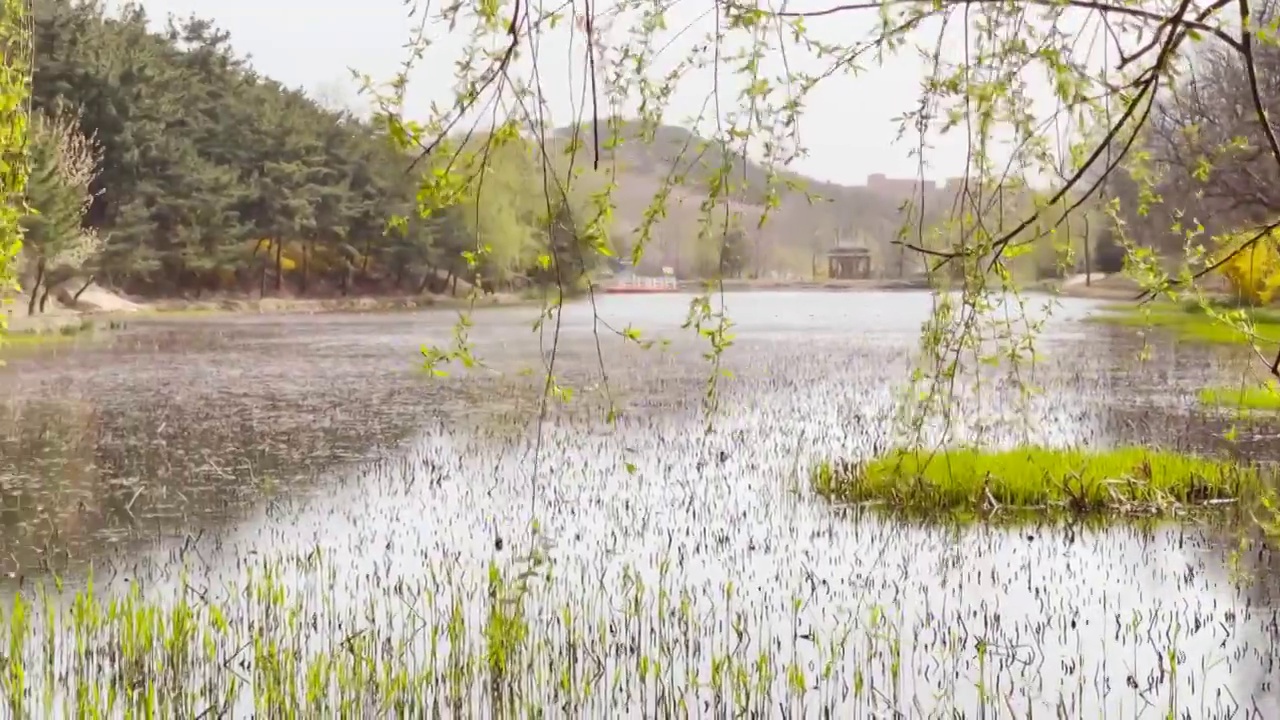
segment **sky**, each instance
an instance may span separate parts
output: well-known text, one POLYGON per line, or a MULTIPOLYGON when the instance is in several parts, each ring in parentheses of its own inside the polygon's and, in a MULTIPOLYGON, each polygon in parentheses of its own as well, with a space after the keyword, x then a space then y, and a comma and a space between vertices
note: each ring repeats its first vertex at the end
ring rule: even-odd
MULTIPOLYGON (((157 22, 171 14, 207 17, 231 34, 231 43, 240 53, 250 55, 255 69, 280 81, 346 105, 361 104, 350 69, 381 79, 391 78, 406 57, 405 45, 417 20, 410 18, 404 0, 311 0, 307 2, 256 0, 146 0, 142 4, 157 22)), ((898 117, 918 105, 924 65, 915 50, 908 48, 880 65, 871 60, 857 76, 837 75, 821 82, 806 98, 799 136, 809 155, 796 161, 790 168, 819 180, 860 186, 871 173, 882 173, 892 177, 914 177, 920 172, 919 159, 911 154, 919 139, 908 137, 897 143, 898 117)), ((580 96, 586 75, 584 41, 567 22, 557 30, 540 34, 537 67, 552 124, 565 125, 582 115, 580 96)), ((431 24, 426 34, 433 44, 410 82, 406 113, 426 117, 432 102, 449 104, 453 99, 453 66, 468 45, 466 30, 431 24)), ((685 126, 705 108, 718 82, 722 115, 739 107, 735 92, 742 87, 740 76, 726 69, 694 68, 681 74, 664 121, 685 126)), ((675 66, 713 27, 709 0, 673 0, 667 15, 666 43, 651 67, 655 75, 675 66)), ((877 19, 873 13, 835 15, 806 21, 813 37, 846 43, 869 36, 877 19)), ((933 138, 924 175, 936 179, 964 174, 966 147, 964 136, 933 138)), ((783 76, 785 66, 817 73, 831 65, 791 42, 786 58, 775 52, 762 63, 766 75, 783 76)), ((632 24, 620 18, 605 42, 613 53, 628 43, 624 34, 632 24)), ((795 0, 789 7, 821 8, 823 0, 795 0)), ((532 63, 526 61, 519 72, 532 79, 532 63)), ((937 36, 924 31, 917 40, 926 43, 937 36)))

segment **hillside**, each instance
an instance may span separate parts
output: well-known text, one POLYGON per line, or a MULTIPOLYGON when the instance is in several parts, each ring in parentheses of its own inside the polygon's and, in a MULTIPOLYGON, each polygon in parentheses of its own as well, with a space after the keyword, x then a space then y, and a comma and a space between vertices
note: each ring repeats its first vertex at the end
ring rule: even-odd
MULTIPOLYGON (((650 139, 642 139, 639 123, 625 122, 618 125, 619 144, 608 140, 609 130, 601 126, 600 171, 579 177, 584 192, 599 190, 614 172, 615 240, 628 249, 661 189, 670 186, 665 218, 655 224, 642 266, 651 271, 665 264, 683 273, 715 250, 697 247, 696 237, 704 215, 700 207, 707 197, 709 184, 722 167, 731 167, 730 211, 740 215, 748 240, 750 273, 810 276, 814 260, 840 237, 865 245, 873 252, 873 272, 878 275, 899 276, 899 261, 906 263, 900 273, 911 274, 919 259, 905 256, 891 243, 904 223, 903 203, 919 199, 917 180, 872 176, 864 186, 849 186, 822 182, 788 171, 780 171, 773 183, 781 201, 762 230, 757 228, 768 189, 768 172, 764 166, 735 154, 726 161, 706 141, 684 128, 665 125, 655 128, 650 139)), ((560 128, 554 132, 560 153, 566 152, 578 131, 576 166, 589 166, 593 159, 590 126, 560 128)), ((925 195, 926 210, 949 210, 954 194, 927 181, 925 195)))

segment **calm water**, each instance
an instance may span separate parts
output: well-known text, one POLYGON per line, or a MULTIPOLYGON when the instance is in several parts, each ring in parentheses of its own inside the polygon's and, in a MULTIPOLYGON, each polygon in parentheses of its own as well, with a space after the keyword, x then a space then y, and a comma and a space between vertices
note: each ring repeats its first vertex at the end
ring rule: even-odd
MULTIPOLYGON (((1071 528, 954 531, 893 525, 812 499, 804 477, 817 459, 873 453, 893 444, 894 389, 906 375, 931 298, 917 294, 754 293, 727 296, 735 334, 712 431, 706 433, 704 344, 681 327, 689 297, 604 297, 567 308, 558 330, 555 375, 576 392, 572 404, 552 407, 539 435, 535 432, 543 374, 557 328, 531 332, 536 309, 479 310, 471 336, 486 367, 434 379, 418 370, 418 345, 449 342, 454 315, 443 312, 386 315, 225 318, 140 323, 104 342, 12 361, 0 375, 0 562, 9 590, 53 570, 75 579, 92 563, 101 582, 171 591, 181 563, 203 588, 234 581, 253 558, 323 549, 344 599, 376 597, 447 564, 451 587, 481 590, 487 562, 509 563, 525 551, 528 522, 536 516, 556 577, 539 602, 585 606, 599 616, 617 615, 632 573, 684 595, 705 615, 707 640, 734 635, 724 599, 727 583, 754 630, 749 641, 813 663, 822 653, 797 647, 793 636, 827 636, 886 617, 902 647, 900 667, 869 671, 899 677, 893 693, 857 705, 925 714, 946 687, 951 702, 968 707, 978 678, 1000 699, 996 713, 1098 712, 1162 715, 1173 696, 1190 717, 1279 716, 1280 634, 1275 607, 1276 561, 1265 550, 1244 559, 1259 582, 1234 583, 1226 569, 1224 543, 1194 527, 1126 528, 1103 533, 1071 528), (629 324, 671 345, 643 351, 616 335, 629 324), (1170 678, 1163 657, 1176 653, 1183 674, 1170 678), (621 411, 615 428, 603 422, 610 402, 621 411)), ((1141 363, 1133 331, 1079 322, 1094 305, 1065 301, 1050 320, 1032 380, 1046 391, 1024 406, 999 378, 968 391, 958 430, 971 436, 1096 445, 1143 442, 1222 452, 1228 421, 1195 408, 1195 389, 1239 376, 1240 361, 1203 349, 1163 346, 1141 363)), ((1233 451, 1260 458, 1280 451, 1271 426, 1247 426, 1233 451)), ((691 666, 711 659, 710 648, 681 656, 691 666)), ((789 709, 791 716, 817 713, 821 704, 789 709)))

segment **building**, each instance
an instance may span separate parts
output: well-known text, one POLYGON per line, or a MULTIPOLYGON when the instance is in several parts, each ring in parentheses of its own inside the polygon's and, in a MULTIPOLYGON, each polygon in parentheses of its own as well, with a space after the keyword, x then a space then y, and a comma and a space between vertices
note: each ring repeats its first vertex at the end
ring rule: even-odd
POLYGON ((835 280, 857 280, 871 278, 871 257, 870 252, 867 248, 838 244, 827 253, 828 273, 828 278, 835 280))
POLYGON ((922 180, 918 178, 891 178, 883 174, 872 174, 867 177, 866 186, 870 190, 895 196, 907 197, 916 195, 923 191, 930 192, 936 189, 936 184, 930 180, 922 180))

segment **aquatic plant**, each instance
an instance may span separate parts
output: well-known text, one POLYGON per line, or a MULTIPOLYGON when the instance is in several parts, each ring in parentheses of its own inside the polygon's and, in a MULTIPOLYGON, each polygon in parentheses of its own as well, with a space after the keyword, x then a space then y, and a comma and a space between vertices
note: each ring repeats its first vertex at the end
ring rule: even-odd
MULTIPOLYGON (((1275 638, 1266 636, 1267 614, 1243 604, 1182 599, 1142 614, 1127 593, 1097 585, 1123 564, 1081 579, 1069 564, 1028 566, 1001 561, 995 538, 957 538, 926 532, 918 543, 959 543, 957 558, 917 574, 870 562, 866 602, 829 604, 820 585, 795 595, 680 575, 677 555, 659 556, 654 567, 605 569, 589 587, 585 575, 523 574, 507 561, 432 563, 420 572, 349 577, 340 560, 317 547, 278 559, 244 564, 244 580, 227 585, 187 573, 148 591, 137 581, 122 591, 104 591, 91 576, 81 587, 49 586, 16 598, 0 614, 4 701, 12 718, 37 717, 53 712, 80 717, 153 716, 385 717, 492 714, 513 717, 624 712, 656 716, 771 714, 853 716, 910 710, 923 717, 993 714, 1036 715, 1087 706, 1129 716, 1147 707, 1175 715, 1191 707, 1201 717, 1229 717, 1241 707, 1273 708, 1263 677, 1276 660, 1275 638), (985 604, 970 595, 985 587, 1000 588, 1027 605, 985 604), (923 615, 915 612, 917 593, 949 598, 923 615), (1060 663, 1070 671, 1049 675, 1046 666, 1060 663)), ((1107 537, 1084 530, 1038 528, 1045 554, 1058 542, 1101 543, 1107 537)), ((1155 552, 1172 552, 1189 541, 1174 534, 1141 538, 1155 552)))
POLYGON ((1262 384, 1243 384, 1230 387, 1214 387, 1201 389, 1198 395, 1199 400, 1203 405, 1250 410, 1275 411, 1280 409, 1280 385, 1275 380, 1262 384))
POLYGON ((1089 319, 1097 322, 1146 329, 1166 330, 1179 339, 1210 344, 1257 346, 1265 350, 1280 343, 1280 317, 1273 310, 1225 306, 1209 301, 1185 302, 1161 302, 1148 305, 1130 304, 1109 305, 1089 319))
POLYGON ((1137 447, 1098 451, 1031 446, 996 451, 971 448, 948 448, 933 452, 921 449, 902 449, 864 462, 822 463, 814 470, 812 482, 816 492, 837 501, 880 504, 891 510, 923 515, 938 513, 947 518, 958 512, 993 516, 1005 511, 1016 514, 1039 513, 1049 516, 1103 514, 1126 515, 1176 514, 1245 500, 1252 504, 1266 487, 1257 470, 1235 463, 1137 447))

